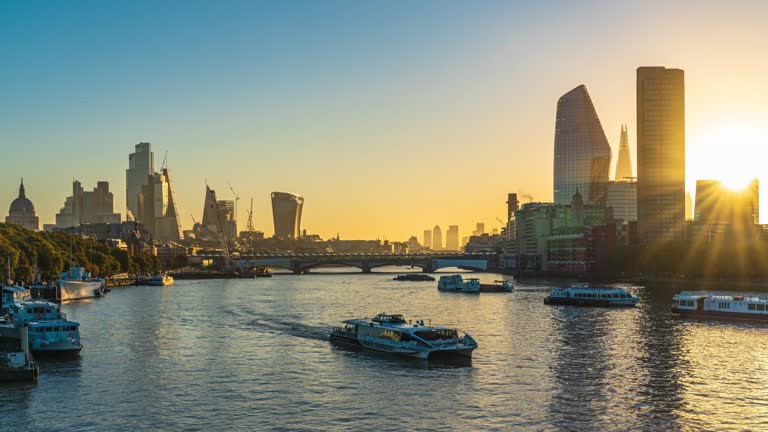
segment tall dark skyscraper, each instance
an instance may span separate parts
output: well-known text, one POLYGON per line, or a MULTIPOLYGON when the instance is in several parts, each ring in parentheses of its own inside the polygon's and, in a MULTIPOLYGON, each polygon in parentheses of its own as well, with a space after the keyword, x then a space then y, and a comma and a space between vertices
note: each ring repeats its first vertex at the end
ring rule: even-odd
POLYGON ((622 125, 621 130, 619 150, 615 175, 615 181, 624 181, 629 178, 633 177, 633 172, 632 168, 629 144, 626 125, 622 125))
POLYGON ((554 162, 554 200, 556 204, 569 205, 577 189, 584 195, 588 204, 604 204, 605 200, 611 160, 611 148, 606 137, 588 92, 583 84, 562 96, 558 102, 556 120, 554 162))
POLYGON ((641 241, 645 243, 660 241, 685 239, 685 104, 684 71, 679 69, 669 69, 662 67, 640 67, 637 71, 637 99, 638 181, 638 234, 641 241))
POLYGON ((301 220, 304 198, 295 194, 280 192, 273 192, 271 196, 272 200, 273 219, 275 232, 275 237, 286 239, 295 239, 300 236, 301 228, 301 220))
POLYGON ((755 225, 759 224, 759 180, 753 180, 744 190, 738 191, 723 187, 720 181, 714 180, 698 180, 696 184, 695 211, 695 221, 710 224, 720 224, 725 223, 744 226, 755 225))

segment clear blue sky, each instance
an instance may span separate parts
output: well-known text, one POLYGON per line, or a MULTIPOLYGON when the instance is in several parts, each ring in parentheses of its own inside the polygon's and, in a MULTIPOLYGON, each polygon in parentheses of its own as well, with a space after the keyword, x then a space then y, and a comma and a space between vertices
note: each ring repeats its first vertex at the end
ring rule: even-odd
MULTIPOLYGON (((560 95, 582 83, 588 86, 612 146, 617 147, 620 123, 628 123, 634 152, 634 70, 642 64, 686 68, 689 138, 720 117, 766 124, 765 91, 753 89, 764 81, 766 62, 757 58, 767 39, 762 21, 767 8, 760 2, 681 2, 351 1, 7 1, 0 3, 0 145, 4 154, 0 172, 0 212, 5 212, 23 177, 43 223, 51 223, 76 177, 89 189, 99 180, 110 181, 118 211, 123 211, 127 155, 138 141, 152 141, 158 167, 166 149, 186 227, 201 214, 206 178, 223 199, 231 196, 225 183, 230 180, 240 195, 241 222, 249 197, 254 196, 256 227, 272 233, 268 192, 280 189, 306 196, 305 227, 326 237, 340 232, 343 238, 375 237, 402 239, 435 225, 459 224, 465 236, 477 220, 494 227, 496 217, 503 217, 506 192, 527 192, 542 200, 551 200, 551 163, 555 102, 560 95), (713 96, 710 89, 732 85, 713 96), (735 103, 722 113, 725 100, 735 103)), ((689 154, 697 148, 689 141, 689 154)))

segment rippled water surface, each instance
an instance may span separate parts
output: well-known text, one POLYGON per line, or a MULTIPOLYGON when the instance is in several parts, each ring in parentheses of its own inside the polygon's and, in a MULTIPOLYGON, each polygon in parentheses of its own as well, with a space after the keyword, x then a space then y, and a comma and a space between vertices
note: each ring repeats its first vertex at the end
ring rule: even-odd
MULTIPOLYGON (((673 290, 629 287, 642 297, 642 303, 632 309, 571 308, 543 306, 543 298, 554 283, 516 283, 516 292, 475 295, 439 293, 431 282, 396 282, 387 274, 316 274, 304 276, 277 276, 270 279, 211 281, 178 281, 174 287, 120 287, 102 299, 63 306, 71 319, 81 322, 84 350, 79 361, 44 364, 37 385, 0 385, 0 430, 60 431, 155 430, 678 430, 768 430, 768 324, 693 321, 674 318, 667 312, 673 290), (438 364, 331 348, 326 339, 330 327, 345 318, 372 316, 379 312, 398 313, 458 327, 474 336, 480 345, 470 366, 438 364)), ((480 275, 486 283, 499 278, 495 275, 480 275)))

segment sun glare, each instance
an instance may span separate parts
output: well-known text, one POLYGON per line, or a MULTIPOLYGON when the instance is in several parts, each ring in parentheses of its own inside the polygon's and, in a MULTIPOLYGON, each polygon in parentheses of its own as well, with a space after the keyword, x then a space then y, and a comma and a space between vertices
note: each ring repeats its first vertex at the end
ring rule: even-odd
POLYGON ((687 145, 687 175, 690 187, 695 187, 696 180, 720 180, 725 187, 736 190, 741 190, 747 187, 751 181, 761 176, 762 155, 768 147, 768 129, 757 121, 745 120, 729 120, 700 128, 699 132, 690 138, 687 145))

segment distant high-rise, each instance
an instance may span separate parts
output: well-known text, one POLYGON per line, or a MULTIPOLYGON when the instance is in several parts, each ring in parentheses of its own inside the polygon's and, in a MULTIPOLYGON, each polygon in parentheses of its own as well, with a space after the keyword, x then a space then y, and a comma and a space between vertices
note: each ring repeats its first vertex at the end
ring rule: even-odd
POLYGON ((739 191, 731 190, 722 186, 720 181, 714 180, 699 180, 696 184, 695 211, 694 221, 711 224, 727 223, 733 225, 757 225, 759 221, 759 180, 753 180, 746 189, 739 191))
POLYGON ((459 242, 459 225, 450 225, 446 233, 446 240, 445 249, 452 251, 458 251, 460 247, 459 242))
POLYGON ((478 236, 485 234, 485 227, 484 223, 480 222, 476 223, 476 230, 475 230, 473 235, 478 236))
POLYGON ((626 222, 637 222, 637 182, 629 180, 623 181, 613 181, 608 184, 606 207, 612 209, 612 215, 614 219, 626 222))
POLYGON ((18 197, 12 201, 9 210, 9 215, 5 218, 6 223, 19 225, 27 229, 35 231, 39 230, 39 219, 36 215, 35 209, 33 203, 26 196, 24 184, 22 178, 20 184, 18 197))
POLYGON ((225 239, 228 243, 234 241, 237 235, 237 227, 234 210, 235 204, 233 200, 217 200, 215 191, 206 184, 206 194, 203 213, 202 224, 209 233, 218 233, 223 232, 225 239))
POLYGON ((151 150, 151 144, 147 142, 143 142, 135 145, 135 153, 129 154, 129 167, 126 171, 126 207, 129 218, 135 220, 139 218, 139 206, 138 202, 139 196, 142 192, 142 188, 149 183, 149 179, 154 173, 153 153, 151 150))
POLYGON ((510 221, 514 218, 514 212, 519 209, 519 204, 518 197, 517 193, 509 193, 508 195, 507 206, 508 216, 507 220, 510 221))
POLYGON ((433 228, 432 235, 432 249, 435 250, 441 250, 443 249, 442 244, 442 233, 441 228, 437 225, 433 228))
POLYGON ((109 183, 104 181, 97 182, 97 186, 91 191, 85 191, 79 181, 73 181, 72 195, 66 198, 64 205, 56 216, 56 227, 60 228, 75 227, 83 224, 106 223, 121 223, 121 216, 119 213, 114 213, 114 200, 113 195, 109 190, 109 183))
POLYGON ((622 125, 621 129, 619 150, 615 175, 615 181, 623 181, 633 177, 629 144, 626 125, 622 125))
POLYGON ((679 69, 667 69, 663 67, 640 67, 637 71, 637 129, 638 181, 638 235, 642 243, 685 239, 685 105, 684 72, 679 69))
POLYGON ((430 249, 432 246, 432 230, 424 230, 423 235, 423 244, 424 248, 430 249))
POLYGON ((554 200, 556 204, 568 205, 578 189, 585 194, 587 204, 604 204, 611 162, 611 149, 600 122, 591 99, 585 86, 581 85, 562 96, 558 102, 556 120, 554 162, 554 200))
POLYGON ((276 238, 289 239, 297 239, 300 235, 301 218, 304 200, 301 196, 289 193, 279 192, 274 192, 271 194, 275 236, 276 238))
POLYGON ((138 212, 136 220, 140 221, 154 239, 163 242, 172 242, 179 241, 181 237, 181 232, 178 219, 178 214, 175 203, 175 197, 168 169, 164 167, 160 173, 154 173, 147 178, 147 184, 142 187, 138 200, 138 212))

